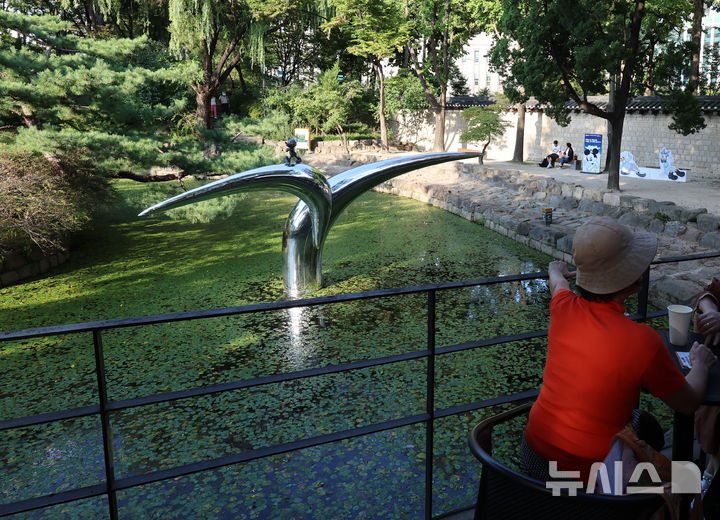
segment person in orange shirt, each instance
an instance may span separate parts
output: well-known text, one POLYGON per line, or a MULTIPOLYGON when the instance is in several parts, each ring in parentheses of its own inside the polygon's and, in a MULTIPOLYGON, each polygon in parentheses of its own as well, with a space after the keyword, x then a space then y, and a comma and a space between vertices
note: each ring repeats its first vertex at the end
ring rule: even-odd
POLYGON ((648 325, 634 322, 624 314, 623 300, 640 290, 642 277, 656 253, 658 240, 652 233, 635 233, 609 216, 589 219, 575 232, 573 252, 577 273, 570 273, 564 261, 551 262, 548 269, 551 298, 547 358, 541 391, 531 410, 521 450, 521 458, 529 475, 544 480, 548 478, 547 461, 557 461, 558 470, 579 472, 586 482, 592 463, 604 460, 610 448, 611 439, 630 421, 642 387, 666 402, 671 408, 687 414, 693 413, 700 403, 705 391, 709 369, 717 359, 705 345, 694 343, 689 354, 693 367, 685 378, 675 365, 659 334, 648 325), (571 292, 567 278, 575 276, 579 295, 571 292))

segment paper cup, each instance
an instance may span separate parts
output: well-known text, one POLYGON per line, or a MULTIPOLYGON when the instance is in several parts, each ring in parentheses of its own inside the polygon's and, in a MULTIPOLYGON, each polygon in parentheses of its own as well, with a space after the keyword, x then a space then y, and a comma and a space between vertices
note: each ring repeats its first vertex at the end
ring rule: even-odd
POLYGON ((669 320, 669 341, 674 345, 685 345, 688 340, 688 332, 693 310, 691 307, 680 305, 670 305, 667 307, 669 320))

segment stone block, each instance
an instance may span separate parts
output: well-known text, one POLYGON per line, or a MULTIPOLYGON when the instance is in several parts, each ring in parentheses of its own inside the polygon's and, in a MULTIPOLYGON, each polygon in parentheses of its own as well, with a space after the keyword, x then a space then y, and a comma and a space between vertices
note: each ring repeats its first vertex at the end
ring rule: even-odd
POLYGON ((704 234, 700 240, 700 245, 707 248, 716 250, 720 250, 720 232, 709 232, 704 234))
POLYGON ((547 191, 547 190, 549 183, 548 179, 542 178, 535 180, 536 184, 536 189, 540 191, 547 191))
POLYGON ((517 235, 528 236, 533 226, 530 222, 524 221, 522 221, 518 223, 518 225, 516 231, 519 234, 517 235))
POLYGON ((565 236, 566 232, 554 228, 549 226, 539 226, 531 229, 529 233, 530 238, 542 243, 554 246, 556 245, 558 239, 565 236))
POLYGON ((21 279, 17 271, 9 271, 0 275, 0 286, 7 286, 15 283, 21 279))
POLYGON ((562 193, 562 184, 554 180, 550 180, 548 183, 548 187, 547 190, 550 194, 555 195, 561 195, 562 193))
POLYGON ((666 300, 675 303, 687 305, 693 305, 695 297, 698 292, 698 288, 697 284, 686 280, 681 280, 665 278, 658 281, 654 284, 655 288, 655 292, 666 300))
POLYGON ((585 188, 582 186, 576 186, 573 190, 572 197, 578 200, 584 199, 583 198, 583 193, 585 192, 585 188))
POLYGON ((577 208, 580 211, 591 213, 594 205, 594 201, 588 199, 584 199, 579 202, 577 208))
POLYGON ((24 265, 28 262, 26 258, 22 255, 18 254, 8 254, 4 259, 2 264, 3 270, 8 271, 16 270, 24 265))
POLYGON ((652 199, 647 199, 639 198, 633 201, 632 209, 638 213, 645 214, 649 213, 651 205, 656 202, 652 199))
POLYGON ((627 208, 623 208, 618 206, 610 206, 605 204, 601 204, 603 207, 603 211, 602 215, 611 217, 615 219, 619 219, 623 214, 627 213, 627 208))
POLYGON ((650 217, 644 215, 640 215, 633 213, 627 213, 618 218, 619 222, 630 227, 634 229, 646 230, 649 228, 651 219, 650 217))
POLYGON ((621 208, 622 207, 629 208, 633 208, 634 201, 638 200, 640 197, 628 195, 620 195, 619 200, 621 208))
POLYGON ((561 186, 561 192, 562 196, 567 197, 572 197, 573 195, 573 191, 575 187, 575 185, 571 183, 563 183, 561 186))
POLYGON ((591 189, 584 189, 584 198, 588 198, 597 202, 602 202, 606 191, 602 189, 593 188, 591 189))
POLYGON ((533 198, 536 200, 545 200, 547 196, 547 193, 543 191, 538 191, 534 193, 533 194, 533 198))
POLYGON ((38 265, 35 263, 31 263, 25 265, 20 268, 17 272, 21 279, 25 279, 38 274, 38 265))
POLYGON ((654 218, 652 218, 649 223, 648 230, 649 231, 653 233, 658 234, 663 232, 665 227, 665 223, 661 220, 654 218))
POLYGON ((609 192, 604 194, 602 202, 607 205, 612 206, 620 206, 620 194, 616 192, 609 192))
POLYGON ((681 222, 677 221, 672 221, 665 224, 664 228, 664 232, 666 235, 675 237, 684 234, 687 230, 687 226, 681 222))
POLYGON ((696 220, 697 224, 699 230, 703 232, 712 232, 717 230, 720 226, 720 217, 713 214, 706 213, 698 215, 696 220))
POLYGON ((568 254, 572 254, 573 241, 574 237, 574 232, 573 232, 557 239, 556 245, 557 249, 568 254))
POLYGON ((684 222, 696 222, 698 217, 703 214, 707 214, 707 208, 684 208, 683 206, 681 214, 681 220, 684 222))

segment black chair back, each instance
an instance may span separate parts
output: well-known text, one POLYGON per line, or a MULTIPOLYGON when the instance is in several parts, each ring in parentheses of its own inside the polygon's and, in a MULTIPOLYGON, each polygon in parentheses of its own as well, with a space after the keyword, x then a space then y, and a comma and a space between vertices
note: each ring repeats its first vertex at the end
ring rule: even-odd
POLYGON ((514 471, 492 458, 492 434, 495 426, 528 412, 533 403, 527 403, 487 419, 477 424, 470 432, 469 443, 472 453, 482 464, 481 478, 475 512, 475 520, 524 520, 562 519, 605 520, 640 520, 650 518, 664 503, 662 496, 652 494, 616 496, 588 494, 578 491, 576 496, 567 495, 553 496, 552 491, 546 487, 545 483, 514 471))

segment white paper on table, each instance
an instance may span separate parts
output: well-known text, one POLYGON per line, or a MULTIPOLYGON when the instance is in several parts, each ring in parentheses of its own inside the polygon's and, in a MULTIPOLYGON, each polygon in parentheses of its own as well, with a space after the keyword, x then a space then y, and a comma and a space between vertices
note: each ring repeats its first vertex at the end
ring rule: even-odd
POLYGON ((691 369, 692 365, 690 361, 690 352, 676 351, 676 354, 680 362, 681 367, 684 368, 691 369))

